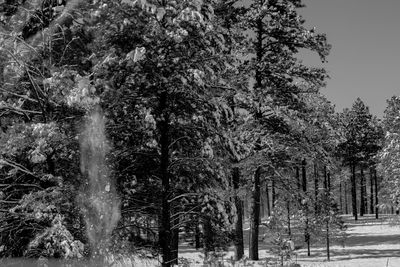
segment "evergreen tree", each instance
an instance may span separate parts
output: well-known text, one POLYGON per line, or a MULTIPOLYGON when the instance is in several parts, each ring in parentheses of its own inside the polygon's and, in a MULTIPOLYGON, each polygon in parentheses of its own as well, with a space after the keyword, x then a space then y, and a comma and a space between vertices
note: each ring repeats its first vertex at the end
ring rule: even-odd
MULTIPOLYGON (((378 156, 379 162, 379 170, 383 177, 382 185, 381 189, 382 203, 397 206, 399 201, 399 192, 398 181, 399 177, 398 170, 398 157, 399 153, 398 151, 399 145, 400 115, 400 98, 395 96, 387 101, 387 106, 384 113, 382 124, 384 135, 382 149, 378 156)), ((378 187, 376 169, 373 173, 375 190, 376 192, 378 187)), ((376 206, 379 203, 375 203, 376 206)))
MULTIPOLYGON (((4 257, 19 257, 23 256, 34 257, 79 258, 85 254, 83 243, 87 242, 84 230, 84 222, 76 202, 77 194, 82 183, 79 167, 79 148, 78 137, 79 131, 75 128, 73 119, 81 120, 85 111, 70 104, 71 91, 81 91, 88 81, 82 75, 86 68, 81 65, 74 70, 64 63, 74 64, 89 55, 85 46, 91 38, 69 20, 58 21, 64 29, 63 33, 51 27, 51 23, 61 17, 60 13, 54 14, 45 14, 47 22, 38 29, 23 18, 26 11, 39 12, 40 7, 31 1, 17 2, 7 2, 2 11, 8 27, 2 27, 0 44, 2 49, 1 78, 1 93, 0 98, 2 114, 1 119, 1 153, 2 199, 8 199, 1 201, 2 213, 0 217, 1 242, 4 246, 0 254, 4 257), (32 37, 24 40, 18 37, 25 31, 29 31, 32 37), (40 40, 34 37, 48 29, 49 34, 41 36, 40 40), (71 48, 75 50, 75 54, 63 53, 71 48), (54 243, 46 244, 48 239, 53 239, 54 243), (60 68, 64 68, 64 72, 58 72, 60 68), (55 75, 49 80, 50 73, 55 75)), ((95 98, 87 94, 81 96, 80 106, 96 102, 95 98)), ((67 11, 79 18, 70 5, 67 11)), ((67 9, 61 2, 59 9, 67 9)))
POLYGON ((364 175, 364 170, 374 166, 375 165, 374 158, 380 148, 380 139, 382 134, 377 119, 372 117, 367 106, 358 98, 354 103, 351 110, 344 110, 342 122, 343 139, 339 147, 339 152, 342 156, 345 164, 350 165, 351 173, 353 214, 357 220, 357 216, 356 177, 356 167, 360 168, 360 194, 360 215, 363 216, 366 211, 366 183, 364 175))
MULTIPOLYGON (((254 99, 258 105, 255 115, 266 135, 272 135, 285 132, 287 122, 282 115, 298 110, 301 106, 297 96, 302 93, 304 88, 316 88, 323 83, 326 76, 324 69, 309 68, 305 66, 295 56, 301 47, 318 53, 324 61, 330 47, 327 45, 325 36, 308 29, 304 26, 304 21, 296 10, 302 7, 301 1, 252 1, 243 19, 243 28, 252 32, 248 53, 253 55, 246 67, 246 71, 252 74, 254 82, 254 99), (271 116, 269 112, 265 113, 271 109, 275 111, 276 116, 271 116), (300 81, 307 85, 303 87, 298 86, 300 81)), ((252 245, 250 253, 251 259, 258 260, 258 249, 256 241, 250 241, 252 245)), ((251 221, 258 221, 260 218, 251 218, 251 221)))

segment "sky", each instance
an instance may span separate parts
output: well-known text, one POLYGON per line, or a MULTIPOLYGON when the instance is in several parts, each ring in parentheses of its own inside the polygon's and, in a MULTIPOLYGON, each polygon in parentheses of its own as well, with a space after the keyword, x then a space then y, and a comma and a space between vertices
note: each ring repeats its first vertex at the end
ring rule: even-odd
POLYGON ((331 78, 327 82, 326 88, 322 89, 322 93, 336 106, 336 111, 340 111, 346 107, 350 107, 357 97, 361 98, 370 108, 372 114, 382 117, 386 104, 386 100, 395 95, 400 95, 400 17, 398 13, 400 9, 400 0, 302 0, 306 7, 299 11, 306 20, 306 25, 310 27, 315 26, 318 32, 326 33, 328 41, 332 46, 331 52, 328 58, 328 62, 324 64, 320 63, 317 55, 302 52, 302 57, 305 64, 321 66, 327 69, 331 78))

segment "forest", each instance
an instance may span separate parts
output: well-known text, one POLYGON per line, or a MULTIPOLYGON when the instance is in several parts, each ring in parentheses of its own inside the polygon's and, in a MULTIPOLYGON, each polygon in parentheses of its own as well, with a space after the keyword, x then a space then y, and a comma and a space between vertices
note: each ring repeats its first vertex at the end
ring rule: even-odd
POLYGON ((262 261, 261 252, 266 250, 276 262, 264 266, 301 266, 291 261, 295 250, 302 249, 310 256, 316 241, 324 244, 323 256, 330 260, 330 245, 347 239, 345 217, 355 222, 369 216, 376 220, 387 214, 400 214, 400 97, 394 96, 388 100, 383 118, 377 118, 359 97, 351 107, 340 111, 320 92, 329 82, 329 74, 324 68, 306 65, 298 55, 304 51, 315 53, 322 63, 329 59, 330 46, 326 35, 307 25, 299 10, 308 8, 299 0, 0 0, 0 259, 52 259, 79 262, 100 258, 104 266, 112 261, 120 263, 131 257, 144 258, 155 266, 223 266, 223 254, 232 249, 231 264, 262 261), (180 254, 188 247, 200 253, 204 265, 193 265, 180 254))

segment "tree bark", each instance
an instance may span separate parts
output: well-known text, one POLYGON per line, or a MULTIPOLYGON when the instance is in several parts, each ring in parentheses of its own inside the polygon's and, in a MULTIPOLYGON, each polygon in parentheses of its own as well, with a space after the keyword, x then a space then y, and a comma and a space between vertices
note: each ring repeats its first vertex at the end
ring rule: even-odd
POLYGON ((302 164, 302 184, 303 192, 307 192, 307 184, 306 169, 306 161, 307 160, 303 159, 302 164))
POLYGON ((329 193, 331 190, 331 175, 330 171, 327 171, 327 179, 328 183, 327 185, 328 187, 327 186, 329 193))
POLYGON ((288 235, 290 239, 291 237, 291 224, 290 209, 290 200, 287 200, 287 213, 288 229, 288 235))
POLYGON ((275 205, 276 198, 275 183, 275 178, 276 177, 272 176, 272 186, 271 190, 272 192, 271 191, 272 195, 272 199, 271 201, 272 209, 274 209, 275 205))
POLYGON ((347 181, 345 181, 344 184, 344 204, 345 214, 349 214, 349 207, 347 199, 347 194, 348 196, 347 189, 347 181))
POLYGON ((355 168, 355 163, 352 163, 351 166, 351 182, 352 200, 352 209, 353 215, 356 221, 357 219, 358 221, 357 206, 357 202, 356 185, 356 175, 355 171, 356 167, 355 168))
MULTIPOLYGON (((305 214, 306 218, 305 227, 305 241, 307 245, 307 255, 309 256, 311 255, 310 250, 310 240, 309 225, 308 210, 308 206, 306 202, 304 205, 305 214)), ((305 197, 308 197, 306 196, 307 190, 307 186, 306 167, 306 161, 307 160, 303 159, 302 164, 302 180, 303 192, 305 193, 305 197)))
MULTIPOLYGON (((258 260, 258 226, 260 221, 259 214, 260 204, 259 206, 260 198, 260 182, 261 168, 259 167, 253 177, 254 179, 253 183, 252 202, 250 224, 250 234, 249 255, 250 259, 254 260, 258 260)), ((257 19, 256 38, 257 37, 255 51, 256 49, 256 59, 257 63, 261 63, 263 59, 264 50, 263 47, 263 21, 261 17, 257 19)), ((255 73, 255 81, 256 89, 262 90, 262 82, 263 78, 262 75, 261 66, 258 64, 255 73)), ((272 201, 274 201, 275 195, 275 185, 273 179, 272 188, 272 201)), ((261 115, 261 109, 260 112, 261 115)))
POLYGON ((365 200, 364 183, 364 175, 363 168, 361 165, 360 176, 361 176, 360 183, 360 216, 364 216, 365 212, 365 200))
POLYGON ((264 219, 265 213, 265 206, 264 195, 262 191, 260 193, 260 221, 263 217, 264 219))
POLYGON ((210 218, 208 216, 204 216, 206 217, 203 217, 203 239, 204 257, 205 261, 208 261, 209 259, 209 253, 213 251, 214 250, 214 246, 212 230, 212 226, 210 218))
POLYGON ((318 200, 319 182, 319 178, 318 167, 316 163, 314 163, 314 188, 315 206, 315 213, 318 214, 320 210, 319 205, 320 204, 318 200))
POLYGON ((246 211, 245 206, 245 201, 241 200, 240 201, 241 205, 242 209, 241 208, 242 212, 242 221, 245 221, 247 209, 246 211))
POLYGON ((340 181, 339 186, 339 193, 340 207, 340 211, 342 215, 344 213, 343 210, 344 212, 343 207, 343 198, 342 185, 342 181, 340 181))
POLYGON ((269 218, 271 215, 271 208, 270 201, 269 192, 268 179, 266 182, 266 198, 267 210, 267 214, 269 218))
POLYGON ((300 171, 298 166, 295 167, 296 173, 296 178, 298 190, 301 190, 301 184, 300 175, 300 171))
POLYGON ((330 219, 329 221, 330 215, 329 217, 330 209, 330 173, 327 172, 327 168, 328 167, 324 166, 324 178, 325 198, 325 212, 327 213, 326 226, 326 246, 327 256, 327 260, 330 261, 330 229, 329 225, 330 219))
POLYGON ((363 184, 364 200, 364 214, 368 214, 368 200, 367 183, 367 176, 366 178, 364 171, 363 173, 363 184))
POLYGON ((330 261, 330 242, 329 223, 327 220, 326 225, 326 243, 327 257, 327 261, 330 261))
POLYGON ((378 185, 377 178, 376 169, 374 169, 374 176, 375 192, 375 216, 377 220, 379 217, 378 199, 378 185))
POLYGON ((160 144, 161 148, 160 165, 160 176, 162 181, 161 204, 161 209, 159 229, 159 244, 161 249, 162 259, 162 267, 171 267, 171 232, 170 209, 169 199, 170 193, 170 176, 168 170, 170 158, 169 155, 170 138, 169 119, 169 115, 167 111, 167 93, 163 92, 160 97, 160 103, 159 105, 161 117, 164 118, 159 122, 158 126, 160 133, 160 144))
POLYGON ((258 237, 259 233, 260 213, 260 185, 261 167, 258 167, 253 177, 252 199, 251 203, 250 214, 250 227, 249 250, 249 258, 252 260, 259 260, 258 249, 258 237))
POLYGON ((373 170, 374 169, 370 168, 370 214, 374 214, 374 200, 373 179, 373 170))
POLYGON ((233 170, 232 176, 233 188, 235 192, 234 195, 234 202, 237 213, 237 217, 235 222, 234 231, 234 256, 236 261, 237 261, 243 258, 244 253, 243 232, 243 220, 242 222, 243 217, 242 202, 238 195, 238 191, 240 183, 240 170, 237 166, 233 170))

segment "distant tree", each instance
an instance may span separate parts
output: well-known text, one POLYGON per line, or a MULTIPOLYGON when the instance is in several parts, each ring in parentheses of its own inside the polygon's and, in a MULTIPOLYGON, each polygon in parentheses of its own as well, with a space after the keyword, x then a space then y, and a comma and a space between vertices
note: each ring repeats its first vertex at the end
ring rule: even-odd
MULTIPOLYGON (((349 166, 351 171, 351 181, 352 201, 353 215, 356 221, 358 217, 357 208, 356 169, 363 159, 363 155, 362 144, 369 121, 371 118, 368 109, 362 101, 359 97, 354 103, 351 110, 344 109, 341 119, 343 134, 343 139, 339 146, 339 152, 342 156, 345 164, 349 166)), ((363 198, 361 198, 361 203, 363 203, 363 198)))
POLYGON ((366 182, 363 170, 372 168, 375 164, 374 159, 380 148, 380 141, 382 134, 378 121, 370 113, 368 107, 364 104, 362 100, 358 98, 354 103, 351 110, 344 110, 341 116, 343 138, 338 148, 345 164, 350 166, 351 174, 353 214, 357 220, 357 206, 356 187, 357 183, 356 178, 356 168, 359 167, 361 180, 360 181, 360 215, 363 216, 366 211, 366 203, 367 197, 366 182))
MULTIPOLYGON (((384 118, 383 116, 382 126, 384 134, 382 150, 379 154, 378 159, 379 160, 378 169, 383 177, 382 185, 380 193, 381 198, 381 204, 386 204, 398 206, 400 195, 400 190, 398 185, 399 179, 399 146, 400 140, 399 136, 400 132, 400 98, 395 96, 387 101, 387 106, 384 112, 384 118)), ((376 172, 373 172, 373 176, 376 190, 378 186, 377 183, 377 176, 376 172)), ((376 206, 379 203, 375 203, 376 206)))

